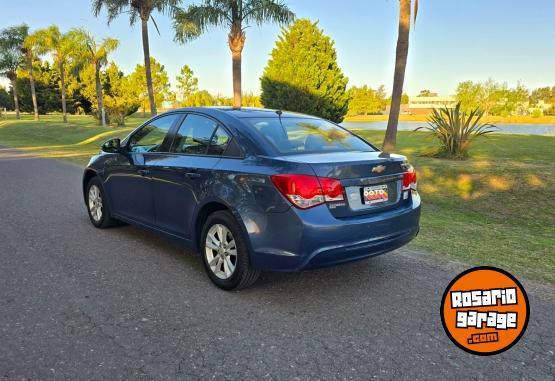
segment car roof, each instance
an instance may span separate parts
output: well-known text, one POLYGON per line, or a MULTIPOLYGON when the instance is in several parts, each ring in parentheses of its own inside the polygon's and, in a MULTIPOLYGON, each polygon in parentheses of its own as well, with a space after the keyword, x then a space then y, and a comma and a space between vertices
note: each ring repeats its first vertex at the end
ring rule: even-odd
POLYGON ((191 107, 187 108, 180 108, 171 111, 192 112, 199 112, 216 117, 224 114, 238 119, 251 118, 256 118, 273 117, 277 116, 278 111, 281 111, 281 117, 286 118, 295 117, 312 118, 316 119, 316 117, 304 114, 286 111, 277 110, 273 109, 244 107, 239 109, 230 107, 191 107))

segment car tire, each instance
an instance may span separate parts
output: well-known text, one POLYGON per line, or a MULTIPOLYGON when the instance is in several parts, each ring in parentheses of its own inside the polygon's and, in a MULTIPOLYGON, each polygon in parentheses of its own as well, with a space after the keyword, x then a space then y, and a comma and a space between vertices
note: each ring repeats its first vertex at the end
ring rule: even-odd
POLYGON ((246 288, 253 284, 259 276, 260 272, 252 267, 247 242, 241 229, 234 216, 229 211, 218 211, 208 216, 202 231, 200 248, 205 269, 209 277, 216 286, 225 290, 238 290, 246 288))
POLYGON ((98 177, 94 177, 89 180, 86 186, 85 190, 86 206, 91 223, 98 228, 107 228, 116 225, 117 221, 111 217, 111 212, 108 204, 106 200, 104 190, 101 182, 98 177))

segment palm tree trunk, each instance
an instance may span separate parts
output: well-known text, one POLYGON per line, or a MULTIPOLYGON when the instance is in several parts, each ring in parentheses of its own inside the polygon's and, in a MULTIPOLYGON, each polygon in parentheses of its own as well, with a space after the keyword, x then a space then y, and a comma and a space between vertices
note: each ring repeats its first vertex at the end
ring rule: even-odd
POLYGON ((16 119, 20 119, 19 101, 16 84, 16 79, 14 75, 14 78, 11 79, 11 83, 13 91, 14 101, 14 106, 16 114, 16 119))
POLYGON ((100 121, 102 126, 105 127, 106 125, 105 113, 103 103, 103 98, 100 77, 100 67, 98 63, 96 63, 95 66, 95 70, 96 90, 97 102, 98 106, 99 118, 100 121))
POLYGON ((155 100, 152 79, 151 67, 150 62, 149 42, 148 31, 148 17, 144 18, 141 18, 142 22, 142 36, 144 59, 146 80, 149 100, 151 112, 151 116, 157 115, 156 105, 155 100))
POLYGON ((241 20, 237 20, 232 23, 230 32, 228 36, 228 44, 232 53, 232 64, 233 86, 234 97, 233 102, 233 108, 240 108, 242 104, 241 73, 242 53, 246 37, 241 24, 241 20))
POLYGON ((64 66, 63 61, 60 61, 59 66, 61 82, 61 98, 62 104, 63 122, 67 124, 67 113, 66 96, 65 75, 64 66))
POLYGON ((232 53, 232 64, 233 86, 233 95, 234 93, 233 106, 235 108, 240 108, 242 105, 242 100, 241 77, 241 73, 242 55, 241 51, 238 52, 234 51, 232 53))
POLYGON ((35 88, 35 84, 33 72, 32 54, 31 53, 27 53, 26 55, 29 74, 30 83, 31 89, 32 100, 34 111, 34 120, 39 120, 38 108, 35 88))
POLYGON ((408 53, 410 24, 411 4, 411 0, 400 0, 399 23, 399 31, 396 50, 396 60, 393 83, 392 96, 389 117, 382 150, 386 153, 392 153, 396 145, 396 138, 401 101, 406 66, 408 53))

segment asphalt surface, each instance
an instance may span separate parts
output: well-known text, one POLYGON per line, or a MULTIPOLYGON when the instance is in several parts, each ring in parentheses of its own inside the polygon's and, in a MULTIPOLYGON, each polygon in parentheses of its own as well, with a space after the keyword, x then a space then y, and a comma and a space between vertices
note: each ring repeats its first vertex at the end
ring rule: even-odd
POLYGON ((233 379, 279 380, 300 379, 555 379, 555 306, 552 289, 523 280, 531 301, 531 318, 527 331, 519 343, 505 353, 490 357, 473 356, 455 347, 443 332, 438 311, 443 290, 454 276, 467 266, 437 260, 407 249, 401 250, 373 259, 332 268, 293 274, 264 274, 252 288, 230 294, 212 286, 205 274, 199 257, 152 234, 130 226, 102 230, 94 229, 87 218, 80 187, 82 170, 76 166, 51 160, 31 158, 9 149, 0 149, 0 379, 113 380, 233 379))

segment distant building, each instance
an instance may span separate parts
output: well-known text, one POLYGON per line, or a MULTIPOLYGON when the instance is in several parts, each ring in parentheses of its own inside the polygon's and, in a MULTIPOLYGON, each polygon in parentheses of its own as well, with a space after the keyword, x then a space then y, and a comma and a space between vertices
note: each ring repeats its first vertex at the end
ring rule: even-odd
POLYGON ((409 97, 409 102, 408 106, 411 114, 419 115, 423 115, 431 113, 433 109, 446 107, 449 108, 454 108, 457 102, 455 98, 450 96, 438 96, 434 92, 429 96, 421 96, 409 97))

